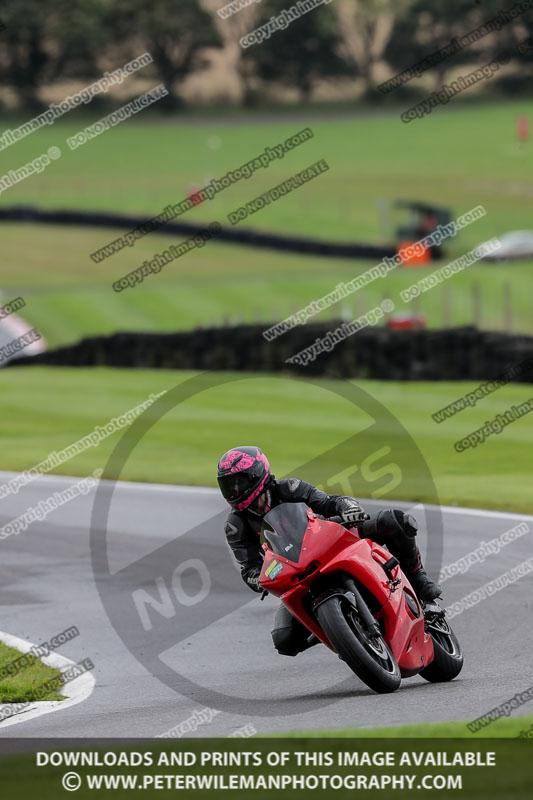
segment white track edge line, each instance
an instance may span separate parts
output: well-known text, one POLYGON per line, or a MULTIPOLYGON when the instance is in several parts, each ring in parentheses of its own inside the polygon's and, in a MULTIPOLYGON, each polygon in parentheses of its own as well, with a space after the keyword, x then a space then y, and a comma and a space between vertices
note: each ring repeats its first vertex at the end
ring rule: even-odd
MULTIPOLYGON (((35 702, 27 708, 20 711, 15 710, 13 716, 0 720, 0 730, 14 724, 27 721, 43 715, 74 706, 84 701, 92 694, 96 681, 91 672, 84 672, 83 674, 71 681, 63 687, 62 692, 67 699, 63 700, 35 702)), ((16 649, 23 653, 29 652, 35 645, 11 634, 0 631, 0 639, 5 645, 16 649)), ((58 669, 75 666, 75 662, 68 658, 57 653, 52 653, 39 659, 46 665, 58 669)), ((11 706, 16 704, 0 704, 0 712, 11 706)))
MULTIPOLYGON (((418 506, 433 510, 440 509, 443 513, 458 514, 468 516, 483 516, 495 518, 518 519, 533 521, 533 515, 524 513, 500 511, 465 507, 430 504, 417 501, 410 501, 389 500, 387 504, 411 509, 418 506)), ((146 491, 153 490, 178 493, 209 494, 220 496, 218 488, 213 487, 193 486, 127 481, 117 481, 119 488, 123 487, 146 491)), ((57 475, 39 475, 32 483, 40 481, 56 481, 73 482, 81 480, 81 477, 57 475)), ((8 481, 21 473, 0 471, 0 481, 4 480, 8 481)), ((362 503, 372 503, 384 506, 384 501, 367 498, 360 498, 362 503)), ((113 483, 106 479, 105 483, 113 483)))

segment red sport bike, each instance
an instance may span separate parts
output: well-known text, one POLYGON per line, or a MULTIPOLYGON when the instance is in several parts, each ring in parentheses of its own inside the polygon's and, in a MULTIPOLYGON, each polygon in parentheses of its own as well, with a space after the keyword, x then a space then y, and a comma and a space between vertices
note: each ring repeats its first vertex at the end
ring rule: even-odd
POLYGON ((435 602, 421 604, 394 556, 385 548, 368 539, 359 538, 356 528, 347 529, 338 517, 322 520, 305 503, 286 503, 276 507, 265 515, 261 534, 265 556, 259 582, 263 589, 280 598, 292 615, 345 662, 362 681, 378 693, 392 692, 400 687, 401 679, 419 674, 430 682, 450 681, 462 670, 463 657, 456 637, 445 619, 445 611, 435 602))

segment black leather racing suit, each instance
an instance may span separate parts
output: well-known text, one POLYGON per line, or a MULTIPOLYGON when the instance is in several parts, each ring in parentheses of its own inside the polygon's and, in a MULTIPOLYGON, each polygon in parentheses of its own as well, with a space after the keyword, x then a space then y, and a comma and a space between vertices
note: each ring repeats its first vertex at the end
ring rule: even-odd
MULTIPOLYGON (((240 567, 243 580, 255 592, 263 591, 258 583, 264 555, 260 542, 262 516, 248 509, 244 511, 231 511, 225 525, 226 538, 240 567)), ((389 509, 373 516, 357 527, 361 536, 368 537, 381 544, 385 544, 400 561, 403 568, 414 567, 419 553, 413 540, 416 534, 416 520, 400 511, 389 509)), ((326 517, 338 516, 355 507, 360 508, 358 501, 353 498, 339 495, 329 495, 306 482, 295 478, 280 480, 272 478, 267 487, 267 510, 286 502, 304 502, 316 513, 326 517)), ((283 655, 295 655, 308 647, 309 631, 295 619, 282 603, 276 615, 272 635, 276 649, 283 655)))

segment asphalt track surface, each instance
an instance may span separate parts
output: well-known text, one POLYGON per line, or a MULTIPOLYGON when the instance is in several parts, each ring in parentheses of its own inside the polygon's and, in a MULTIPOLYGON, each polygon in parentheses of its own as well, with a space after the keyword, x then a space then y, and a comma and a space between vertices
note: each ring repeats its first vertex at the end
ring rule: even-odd
MULTIPOLYGON (((213 622, 212 608, 193 633, 186 625, 190 609, 181 607, 168 619, 164 617, 162 660, 190 682, 168 687, 142 665, 123 642, 123 638, 141 653, 146 644, 138 616, 125 614, 120 636, 111 624, 98 591, 92 569, 89 532, 94 493, 75 498, 23 532, 0 541, 0 581, 1 629, 37 644, 76 624, 81 634, 57 651, 77 662, 89 656, 95 665, 96 688, 82 704, 6 728, 0 724, 0 737, 157 737, 206 707, 206 691, 214 690, 228 698, 222 710, 192 735, 226 736, 249 724, 258 732, 365 727, 424 721, 473 720, 533 684, 532 596, 530 575, 524 577, 455 617, 452 623, 465 653, 465 666, 459 678, 448 684, 431 685, 418 677, 405 680, 394 695, 376 695, 363 684, 327 649, 320 645, 294 658, 280 657, 271 646, 270 630, 278 601, 270 596, 263 603, 244 586, 232 561, 222 530, 225 506, 216 490, 125 483, 117 485, 112 501, 108 533, 111 571, 125 570, 121 589, 127 603, 138 586, 152 592, 158 574, 168 574, 169 542, 178 558, 199 558, 223 576, 210 587, 210 600, 223 609, 219 620, 213 622), (239 714, 232 711, 232 697, 238 698, 239 714), (272 701, 271 713, 265 713, 265 701, 272 701), (188 543, 180 556, 180 541, 188 543)), ((533 516, 444 508, 444 565, 449 564, 524 520, 533 529, 533 516)), ((444 584, 446 604, 451 604, 532 556, 530 531, 461 575, 451 578, 444 584)), ((6 524, 30 506, 73 483, 75 479, 49 476, 38 478, 15 495, 0 500, 0 525, 6 524)), ((182 589, 192 597, 197 590, 184 573, 182 589)), ((514 713, 533 713, 532 700, 514 713)), ((366 507, 373 511, 384 504, 367 500, 366 507)), ((420 545, 424 554, 427 534, 421 530, 420 545)), ((0 484, 14 475, 0 473, 0 484)), ((423 523, 424 513, 415 507, 414 512, 423 523)), ((202 602, 193 611, 202 618, 202 602)), ((150 608, 154 620, 162 616, 150 608)))

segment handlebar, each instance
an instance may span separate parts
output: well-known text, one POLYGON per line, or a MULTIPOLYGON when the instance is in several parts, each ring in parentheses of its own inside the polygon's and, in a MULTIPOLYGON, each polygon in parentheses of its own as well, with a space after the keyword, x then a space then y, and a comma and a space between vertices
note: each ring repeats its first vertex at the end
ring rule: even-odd
POLYGON ((356 522, 347 522, 339 515, 327 518, 325 518, 325 521, 333 522, 344 525, 348 525, 352 527, 355 527, 370 518, 369 514, 363 513, 361 519, 356 522))

